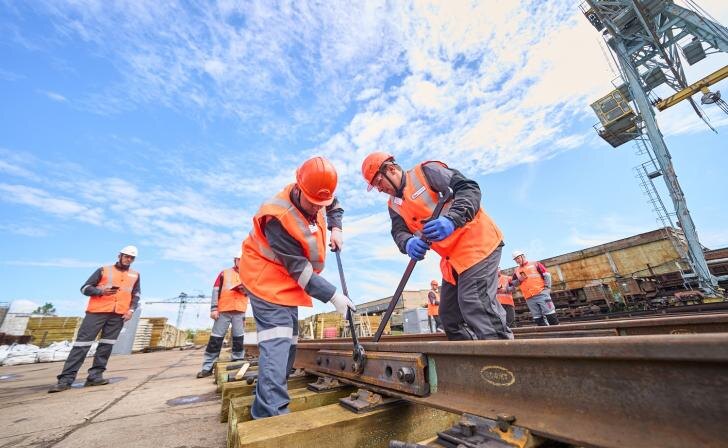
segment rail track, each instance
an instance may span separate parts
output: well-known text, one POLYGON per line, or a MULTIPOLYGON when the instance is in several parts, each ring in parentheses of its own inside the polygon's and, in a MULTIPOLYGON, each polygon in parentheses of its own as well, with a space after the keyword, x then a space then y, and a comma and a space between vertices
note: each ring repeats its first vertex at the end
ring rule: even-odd
POLYGON ((222 384, 224 420, 229 418, 229 447, 276 446, 281 443, 315 447, 386 446, 389 439, 373 442, 370 438, 415 437, 407 442, 392 442, 392 446, 414 447, 423 446, 527 447, 562 443, 568 446, 624 447, 629 446, 680 447, 690 446, 713 447, 725 446, 725 430, 728 411, 728 312, 572 323, 551 327, 524 327, 515 329, 515 341, 446 341, 444 334, 385 336, 379 343, 360 338, 368 357, 361 373, 352 368, 351 339, 300 340, 294 365, 301 372, 290 380, 292 415, 277 417, 281 426, 265 438, 259 433, 266 428, 262 421, 249 421, 248 410, 255 384, 222 384), (359 435, 356 442, 337 440, 348 430, 359 435), (418 446, 424 433, 438 437, 418 446), (343 411, 337 400, 361 414, 343 411), (287 425, 295 429, 281 430, 287 425))

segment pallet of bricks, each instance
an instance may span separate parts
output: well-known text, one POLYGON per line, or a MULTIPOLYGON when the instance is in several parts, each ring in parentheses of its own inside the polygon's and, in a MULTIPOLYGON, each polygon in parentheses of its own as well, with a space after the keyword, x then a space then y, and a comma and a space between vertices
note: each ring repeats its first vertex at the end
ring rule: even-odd
POLYGON ((73 341, 83 318, 77 317, 67 317, 43 316, 41 317, 30 317, 24 334, 31 336, 31 343, 40 347, 45 347, 54 342, 67 341, 73 341))

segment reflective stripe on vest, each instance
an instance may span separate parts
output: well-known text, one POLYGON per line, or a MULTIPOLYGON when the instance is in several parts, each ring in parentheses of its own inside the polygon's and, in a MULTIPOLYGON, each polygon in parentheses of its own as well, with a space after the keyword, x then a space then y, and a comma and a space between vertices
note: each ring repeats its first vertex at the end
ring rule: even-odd
POLYGON ((241 285, 241 281, 237 271, 231 267, 223 271, 223 283, 220 290, 218 301, 218 306, 217 310, 221 312, 246 312, 248 303, 247 295, 237 288, 241 285))
MULTIPOLYGON (((472 221, 457 229, 445 240, 433 243, 431 247, 442 257, 440 265, 443 279, 449 283, 455 284, 452 268, 458 273, 463 272, 488 256, 499 246, 502 240, 502 234, 491 218, 487 215, 481 207, 472 221)), ((422 167, 426 163, 436 163, 447 169, 443 162, 423 162, 405 173, 406 180, 401 201, 390 196, 389 207, 401 216, 411 233, 418 235, 424 226, 423 221, 427 220, 432 214, 439 198, 438 194, 428 186, 422 167)), ((445 215, 453 203, 446 203, 441 216, 445 215)))
MULTIPOLYGON (((514 306, 514 302, 512 293, 497 293, 496 296, 497 300, 503 305, 507 305, 514 306)), ((506 290, 510 281, 510 277, 499 273, 498 286, 498 290, 506 290)))
POLYGON ((520 285, 519 286, 525 299, 528 299, 540 293, 545 287, 545 283, 541 274, 537 269, 536 264, 532 262, 528 262, 525 266, 518 266, 515 271, 520 281, 520 285))
POLYGON ((258 297, 269 302, 287 306, 311 306, 311 297, 305 293, 305 288, 315 272, 320 273, 324 267, 326 252, 326 225, 323 207, 316 216, 316 224, 309 224, 305 217, 291 202, 290 196, 295 184, 291 184, 275 196, 263 203, 253 219, 253 228, 243 243, 243 254, 239 264, 239 275, 245 287, 258 297), (276 218, 281 224, 289 235, 299 242, 310 264, 306 266, 298 279, 293 279, 281 262, 274 254, 265 236, 264 227, 270 217, 276 218))
POLYGON ((98 296, 91 296, 88 303, 86 311, 92 313, 110 313, 125 314, 130 308, 133 288, 138 278, 138 273, 130 269, 124 271, 120 270, 114 265, 102 267, 102 275, 97 287, 102 289, 106 287, 116 286, 120 287, 115 294, 106 296, 102 295, 98 296))

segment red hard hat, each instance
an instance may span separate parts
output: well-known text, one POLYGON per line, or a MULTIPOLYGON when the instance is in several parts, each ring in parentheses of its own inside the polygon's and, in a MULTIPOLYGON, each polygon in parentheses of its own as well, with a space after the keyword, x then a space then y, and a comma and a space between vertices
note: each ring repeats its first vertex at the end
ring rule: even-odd
POLYGON ((331 204, 334 199, 334 194, 337 184, 337 174, 335 169, 331 162, 321 156, 316 156, 306 161, 297 169, 296 176, 297 184, 301 191, 308 201, 317 205, 326 206, 331 204))
POLYGON ((362 174, 368 185, 368 190, 371 190, 373 187, 372 183, 375 177, 380 171, 382 164, 388 161, 394 160, 394 156, 388 153, 382 152, 373 152, 365 158, 362 164, 362 174))

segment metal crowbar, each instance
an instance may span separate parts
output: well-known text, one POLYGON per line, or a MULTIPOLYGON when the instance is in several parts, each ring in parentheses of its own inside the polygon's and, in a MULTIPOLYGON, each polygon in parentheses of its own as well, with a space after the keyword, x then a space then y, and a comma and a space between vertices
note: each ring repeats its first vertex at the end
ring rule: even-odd
MULTIPOLYGON (((408 264, 397 288, 393 296, 373 338, 371 342, 377 342, 379 341, 390 318, 399 300, 410 277, 417 262, 418 261, 411 258, 408 264)), ((438 218, 446 202, 452 198, 454 192, 449 187, 445 193, 440 193, 441 195, 431 216, 428 221, 430 221, 438 218)), ((424 240, 430 245, 430 241, 424 240)))
MULTIPOLYGON (((364 349, 359 342, 356 332, 354 321, 354 316, 351 309, 348 309, 347 318, 349 323, 349 327, 353 342, 354 347, 353 348, 352 357, 353 361, 352 366, 352 371, 355 373, 360 373, 363 371, 366 360, 366 355, 364 349)), ((336 256, 337 262, 341 285, 343 294, 350 298, 344 276, 343 268, 340 255, 340 249, 334 250, 336 256)))

